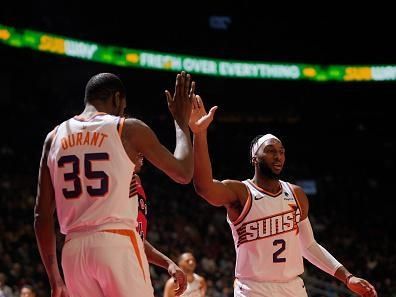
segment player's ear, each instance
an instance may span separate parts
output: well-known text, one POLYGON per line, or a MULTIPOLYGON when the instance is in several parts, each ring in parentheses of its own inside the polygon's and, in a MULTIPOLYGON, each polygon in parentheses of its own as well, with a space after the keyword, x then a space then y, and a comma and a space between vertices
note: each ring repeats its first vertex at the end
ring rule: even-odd
POLYGON ((254 155, 251 159, 251 163, 254 167, 257 163, 257 157, 255 156, 254 155))
POLYGON ((121 96, 120 92, 117 91, 114 95, 112 99, 113 101, 113 106, 118 109, 121 104, 121 96))

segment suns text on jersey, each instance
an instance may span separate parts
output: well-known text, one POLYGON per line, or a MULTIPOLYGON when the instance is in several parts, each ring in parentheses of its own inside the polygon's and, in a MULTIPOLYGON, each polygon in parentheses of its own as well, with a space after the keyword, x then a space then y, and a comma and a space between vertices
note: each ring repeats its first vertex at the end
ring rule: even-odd
POLYGON ((271 216, 244 223, 237 229, 238 237, 239 237, 238 241, 237 246, 247 242, 266 238, 295 230, 296 234, 298 233, 298 226, 297 224, 300 220, 300 213, 299 208, 295 205, 288 205, 292 208, 290 210, 271 216))

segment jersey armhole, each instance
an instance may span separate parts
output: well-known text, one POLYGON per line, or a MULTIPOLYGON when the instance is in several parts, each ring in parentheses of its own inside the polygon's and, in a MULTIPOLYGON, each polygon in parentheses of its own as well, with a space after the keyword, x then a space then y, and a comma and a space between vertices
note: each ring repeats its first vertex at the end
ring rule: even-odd
POLYGON ((121 137, 123 128, 124 127, 125 119, 124 117, 120 117, 117 124, 117 130, 120 137, 121 137))
POLYGON ((286 182, 286 184, 291 192, 292 192, 292 194, 296 202, 297 206, 299 208, 301 215, 302 213, 302 209, 296 193, 293 188, 290 184, 291 183, 286 182))
POLYGON ((241 213, 237 219, 233 221, 230 222, 235 226, 241 223, 245 218, 249 212, 252 206, 252 200, 251 193, 247 185, 243 183, 247 191, 248 195, 246 202, 241 213))
POLYGON ((51 142, 50 146, 48 150, 48 154, 46 164, 49 168, 49 163, 48 165, 49 160, 49 156, 51 152, 52 148, 54 144, 56 135, 57 135, 58 129, 60 125, 58 125, 49 133, 51 134, 50 139, 51 137, 51 142))
POLYGON ((51 147, 53 142, 53 141, 55 138, 57 134, 58 130, 58 129, 60 125, 58 125, 49 133, 51 138, 51 147))

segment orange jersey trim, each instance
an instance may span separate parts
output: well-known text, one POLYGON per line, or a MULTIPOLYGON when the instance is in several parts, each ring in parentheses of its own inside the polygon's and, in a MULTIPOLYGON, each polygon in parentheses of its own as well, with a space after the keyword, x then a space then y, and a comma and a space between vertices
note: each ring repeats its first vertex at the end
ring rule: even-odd
POLYGON ((56 136, 58 131, 59 125, 58 125, 51 131, 52 135, 51 135, 54 139, 56 136))
POLYGON ((276 193, 272 193, 263 189, 255 184, 250 180, 247 181, 257 190, 267 195, 272 197, 276 197, 280 195, 283 191, 282 186, 279 182, 280 186, 280 190, 276 193))
POLYGON ((125 119, 124 117, 121 117, 117 126, 118 128, 118 133, 121 138, 123 127, 124 127, 125 119))
POLYGON ((88 118, 83 117, 79 115, 74 116, 74 119, 81 121, 89 121, 95 117, 99 115, 104 115, 108 113, 102 112, 96 112, 88 118))
POLYGON ((246 185, 245 186, 248 192, 248 196, 244 207, 241 213, 238 218, 234 221, 232 223, 233 225, 237 225, 243 221, 249 212, 251 208, 252 204, 252 199, 250 191, 246 185))
POLYGON ((300 204, 296 193, 290 183, 286 182, 288 183, 286 183, 288 187, 291 191, 293 195, 299 209, 302 215, 302 210, 300 204))
POLYGON ((109 230, 104 230, 101 232, 107 232, 121 235, 129 237, 133 246, 134 250, 138 260, 139 265, 142 271, 144 279, 146 282, 146 278, 145 273, 143 267, 142 260, 138 246, 137 240, 135 234, 132 230, 124 229, 107 229, 109 230))

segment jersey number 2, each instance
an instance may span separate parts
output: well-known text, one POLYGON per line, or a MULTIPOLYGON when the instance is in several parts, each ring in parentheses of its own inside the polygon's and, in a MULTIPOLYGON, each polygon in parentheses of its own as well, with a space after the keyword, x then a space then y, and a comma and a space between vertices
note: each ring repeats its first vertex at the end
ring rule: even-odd
POLYGON ((281 246, 273 255, 273 262, 275 263, 286 262, 286 258, 282 257, 279 257, 281 253, 285 250, 286 246, 286 244, 285 240, 281 239, 276 239, 278 240, 274 240, 273 245, 274 246, 281 245, 281 246))
MULTIPOLYGON (((109 156, 108 153, 88 153, 84 155, 84 173, 86 178, 91 180, 94 179, 100 179, 100 188, 95 188, 91 186, 87 186, 87 191, 90 196, 95 197, 100 196, 104 196, 108 192, 109 182, 109 177, 105 172, 101 171, 92 171, 92 161, 102 161, 109 160, 109 156)), ((58 161, 58 167, 63 167, 70 162, 72 165, 72 172, 66 173, 64 175, 64 181, 72 181, 74 186, 72 190, 64 188, 62 190, 63 194, 66 199, 74 199, 79 197, 82 193, 82 189, 80 175, 80 162, 79 158, 75 155, 67 155, 61 157, 58 161)))

